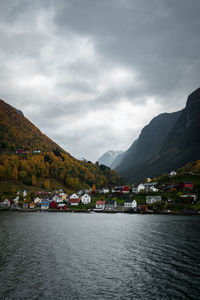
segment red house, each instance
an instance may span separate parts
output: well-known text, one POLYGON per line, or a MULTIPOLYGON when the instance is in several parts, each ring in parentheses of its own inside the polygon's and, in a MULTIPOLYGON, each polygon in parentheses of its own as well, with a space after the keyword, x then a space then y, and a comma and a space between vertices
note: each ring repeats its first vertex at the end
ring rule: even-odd
POLYGON ((17 154, 24 153, 26 152, 22 149, 16 149, 16 152, 17 154))
POLYGON ((57 209, 60 210, 68 210, 67 205, 63 203, 60 203, 57 205, 57 209))
POLYGON ((148 212, 148 205, 139 205, 139 207, 140 211, 144 212, 148 212))
POLYGON ((55 201, 51 201, 49 205, 49 208, 52 209, 56 209, 57 207, 57 203, 55 201))
POLYGON ((128 193, 130 192, 130 187, 127 185, 126 185, 122 187, 121 192, 121 193, 125 193, 123 194, 128 193))
POLYGON ((192 190, 194 186, 193 183, 189 182, 180 182, 179 185, 179 189, 184 190, 192 190))
POLYGON ((68 203, 70 204, 68 205, 74 206, 78 206, 80 204, 81 200, 80 198, 75 198, 77 199, 70 199, 68 203))

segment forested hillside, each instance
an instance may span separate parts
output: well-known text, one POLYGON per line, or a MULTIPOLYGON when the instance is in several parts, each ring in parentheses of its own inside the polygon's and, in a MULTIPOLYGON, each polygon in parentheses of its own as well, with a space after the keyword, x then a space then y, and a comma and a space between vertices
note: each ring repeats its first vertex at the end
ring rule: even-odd
POLYGON ((43 178, 45 183, 45 187, 50 189, 51 188, 49 179, 55 178, 65 186, 68 190, 74 190, 91 187, 94 183, 98 187, 115 185, 120 183, 120 178, 116 172, 102 165, 94 164, 90 162, 76 160, 50 139, 40 132, 41 131, 27 119, 20 114, 11 106, 0 100, 0 142, 1 146, 0 151, 0 180, 6 180, 15 182, 19 182, 34 186, 37 182, 39 178, 43 178), (16 153, 17 148, 24 150, 22 153, 16 153), (40 150, 40 153, 33 153, 34 148, 40 150))
POLYGON ((41 133, 41 131, 18 111, 14 108, 2 100, 0 100, 0 152, 8 153, 9 152, 15 152, 16 149, 21 148, 25 150, 30 151, 35 149, 39 149, 42 151, 51 151, 54 149, 58 148, 64 152, 58 145, 45 135, 41 133))

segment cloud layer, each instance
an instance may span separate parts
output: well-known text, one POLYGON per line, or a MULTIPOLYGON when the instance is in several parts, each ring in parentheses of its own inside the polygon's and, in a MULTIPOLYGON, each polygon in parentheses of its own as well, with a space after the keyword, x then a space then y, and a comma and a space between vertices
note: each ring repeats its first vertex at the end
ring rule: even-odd
POLYGON ((107 150, 124 150, 129 147, 140 131, 153 117, 162 112, 171 112, 184 107, 187 95, 200 85, 200 58, 199 54, 200 44, 199 34, 200 30, 200 0, 150 0, 106 0, 96 1, 92 0, 44 1, 7 0, 0 2, 0 34, 1 38, 0 55, 0 87, 1 93, 0 97, 12 105, 22 110, 27 117, 45 133, 69 152, 76 157, 84 157, 95 161, 107 150))

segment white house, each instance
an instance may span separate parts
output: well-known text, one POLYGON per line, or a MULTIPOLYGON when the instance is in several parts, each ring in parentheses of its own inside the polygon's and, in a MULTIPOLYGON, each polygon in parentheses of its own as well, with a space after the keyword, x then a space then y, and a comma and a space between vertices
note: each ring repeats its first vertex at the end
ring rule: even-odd
POLYGON ((42 200, 41 205, 41 210, 48 210, 49 208, 49 201, 47 200, 42 200))
POLYGON ((106 201, 96 201, 96 209, 101 210, 105 209, 105 205, 106 201))
POLYGON ((91 202, 91 196, 87 194, 85 194, 81 197, 81 201, 83 204, 87 204, 91 202))
POLYGON ((171 171, 169 175, 172 176, 176 176, 177 173, 175 171, 171 171))
POLYGON ((23 197, 26 197, 27 195, 27 193, 25 189, 23 192, 23 197))
POLYGON ((38 150, 33 150, 34 155, 35 154, 38 154, 42 151, 38 150))
POLYGON ((124 208, 125 210, 129 210, 136 209, 137 208, 137 204, 136 200, 130 199, 128 200, 126 200, 124 204, 124 208))
POLYGON ((17 196, 17 197, 13 199, 14 203, 17 205, 19 204, 19 196, 17 196))
POLYGON ((145 190, 145 186, 142 182, 141 184, 139 184, 137 188, 137 192, 140 192, 141 190, 145 190))
POLYGON ((150 191, 157 192, 158 192, 158 189, 153 186, 151 186, 150 189, 150 191))
POLYGON ((4 208, 5 207, 10 207, 10 201, 7 199, 6 199, 2 202, 0 202, 0 206, 4 208))
POLYGON ((152 204, 157 202, 161 202, 162 198, 161 196, 146 196, 146 204, 152 204))
POLYGON ((62 203, 63 201, 61 196, 60 198, 57 194, 53 196, 52 200, 56 202, 57 203, 62 203))
POLYGON ((37 204, 41 204, 42 200, 41 198, 37 197, 34 199, 34 203, 37 204))
POLYGON ((80 197, 78 195, 74 193, 74 195, 73 193, 70 197, 70 199, 78 199, 80 197))
POLYGON ((109 188, 103 188, 99 191, 104 194, 109 193, 109 188))

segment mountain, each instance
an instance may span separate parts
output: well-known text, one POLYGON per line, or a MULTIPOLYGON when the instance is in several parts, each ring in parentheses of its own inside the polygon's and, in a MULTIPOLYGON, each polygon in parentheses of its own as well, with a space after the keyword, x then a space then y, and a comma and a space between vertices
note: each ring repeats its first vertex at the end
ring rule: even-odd
POLYGON ((116 171, 126 180, 130 182, 138 182, 147 177, 154 177, 177 168, 181 167, 188 162, 197 160, 200 156, 200 117, 199 113, 200 109, 200 89, 196 89, 189 97, 185 108, 179 112, 161 114, 153 119, 142 131, 135 146, 132 145, 126 152, 120 164, 116 167, 116 171))
POLYGON ((17 109, 16 110, 20 115, 24 116, 23 112, 21 110, 17 109))
POLYGON ((108 151, 102 155, 98 160, 99 164, 102 164, 107 166, 110 167, 113 162, 118 156, 119 155, 121 155, 123 151, 108 151))
POLYGON ((117 155, 117 156, 113 161, 110 166, 111 169, 115 169, 117 166, 118 165, 119 165, 123 158, 125 153, 125 151, 122 151, 122 152, 117 155))
POLYGON ((25 150, 30 151, 35 149, 39 149, 42 151, 51 151, 54 149, 58 148, 60 151, 65 152, 62 148, 45 135, 33 124, 26 118, 24 116, 22 112, 16 109, 2 100, 0 100, 0 152, 14 151, 19 148, 23 148, 25 150))
POLYGON ((33 124, 13 107, 2 100, 0 100, 0 181, 21 183, 44 188, 44 182, 48 190, 49 188, 49 182, 60 182, 68 191, 74 191, 80 189, 88 188, 95 184, 97 187, 110 186, 120 184, 121 180, 116 172, 98 164, 94 164, 90 162, 77 160, 64 150, 57 144, 45 135, 33 124))

